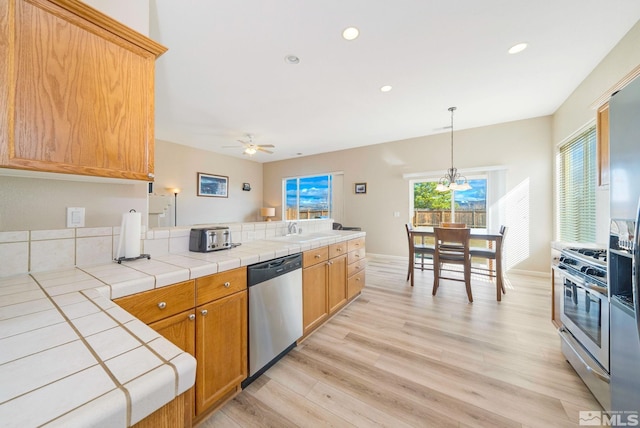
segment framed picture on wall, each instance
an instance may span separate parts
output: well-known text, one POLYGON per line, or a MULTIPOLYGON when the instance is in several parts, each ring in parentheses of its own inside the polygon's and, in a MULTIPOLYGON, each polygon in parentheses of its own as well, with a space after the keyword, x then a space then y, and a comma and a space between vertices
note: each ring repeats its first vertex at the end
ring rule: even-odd
POLYGON ((355 193, 358 194, 366 194, 366 190, 367 184, 365 183, 355 183, 355 193))
POLYGON ((216 197, 228 197, 228 177, 226 176, 202 173, 198 172, 197 175, 198 182, 197 191, 197 196, 216 197))

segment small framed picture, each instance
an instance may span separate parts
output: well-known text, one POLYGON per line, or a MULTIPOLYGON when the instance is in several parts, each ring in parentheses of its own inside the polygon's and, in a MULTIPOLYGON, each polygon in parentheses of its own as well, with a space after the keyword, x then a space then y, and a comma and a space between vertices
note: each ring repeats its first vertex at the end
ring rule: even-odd
POLYGON ((242 190, 245 191, 250 191, 251 189, 250 183, 243 183, 242 190))
POLYGON ((366 194, 367 189, 366 191, 367 184, 365 183, 355 183, 355 193, 358 194, 366 194))
POLYGON ((215 175, 197 172, 198 179, 197 196, 216 197, 228 197, 228 176, 215 175))

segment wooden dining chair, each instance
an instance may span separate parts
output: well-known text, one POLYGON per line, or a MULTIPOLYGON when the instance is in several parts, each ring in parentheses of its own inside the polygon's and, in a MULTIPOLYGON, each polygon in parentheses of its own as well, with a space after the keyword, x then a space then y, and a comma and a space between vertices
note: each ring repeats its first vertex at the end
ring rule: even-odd
POLYGON ((440 227, 447 228, 466 228, 466 224, 464 223, 446 223, 444 222, 440 224, 440 227))
POLYGON ((464 282, 469 302, 473 302, 471 287, 471 260, 469 247, 470 229, 466 228, 448 228, 434 227, 435 237, 435 247, 433 267, 434 271, 434 278, 432 294, 435 296, 437 292, 441 278, 464 282), (464 279, 442 276, 443 268, 443 264, 456 264, 463 265, 464 279))
POLYGON ((488 261, 488 267, 484 268, 476 266, 472 269, 474 274, 485 275, 496 279, 497 296, 497 300, 501 301, 501 294, 506 294, 506 290, 504 285, 503 266, 503 249, 508 227, 502 224, 499 231, 500 237, 495 239, 492 246, 488 247, 470 247, 470 252, 472 259, 484 259, 488 261))
POLYGON ((415 239, 416 238, 413 232, 411 223, 405 224, 407 234, 409 251, 409 264, 408 268, 407 281, 411 280, 411 286, 414 287, 414 269, 416 269, 416 257, 420 256, 420 261, 419 268, 423 271, 430 268, 425 267, 425 258, 432 260, 436 248, 432 245, 425 244, 422 239, 420 243, 416 244, 415 239))

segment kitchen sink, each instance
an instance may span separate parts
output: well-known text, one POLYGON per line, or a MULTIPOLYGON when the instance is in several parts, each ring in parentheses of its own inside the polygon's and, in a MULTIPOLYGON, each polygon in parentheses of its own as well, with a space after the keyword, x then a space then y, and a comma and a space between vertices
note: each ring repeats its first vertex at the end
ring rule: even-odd
POLYGON ((306 243, 320 240, 330 238, 333 236, 329 234, 315 233, 312 234, 293 234, 276 237, 271 237, 266 240, 281 242, 298 243, 306 243))

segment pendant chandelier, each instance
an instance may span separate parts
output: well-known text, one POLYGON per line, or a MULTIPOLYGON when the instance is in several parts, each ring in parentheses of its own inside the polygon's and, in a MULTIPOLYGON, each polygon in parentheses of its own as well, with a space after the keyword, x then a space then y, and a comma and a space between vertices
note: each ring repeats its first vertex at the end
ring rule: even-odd
POLYGON ((471 187, 466 178, 458 173, 456 168, 453 165, 453 114, 457 107, 451 107, 448 109, 451 113, 451 168, 449 168, 444 176, 439 179, 436 190, 443 192, 451 190, 469 190, 471 187))

